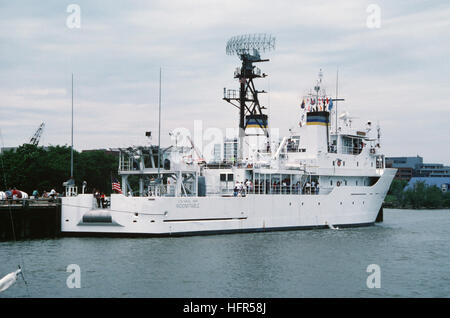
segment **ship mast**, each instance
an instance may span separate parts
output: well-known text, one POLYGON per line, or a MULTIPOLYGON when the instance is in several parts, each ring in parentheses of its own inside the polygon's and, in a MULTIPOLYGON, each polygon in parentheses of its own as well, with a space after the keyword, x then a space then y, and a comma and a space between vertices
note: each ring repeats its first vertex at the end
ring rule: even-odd
POLYGON ((71 85, 72 90, 71 107, 71 168, 70 179, 73 179, 73 72, 72 74, 72 78, 71 85))
POLYGON ((253 80, 257 78, 264 78, 268 74, 262 73, 260 69, 253 65, 253 63, 270 61, 267 59, 261 59, 260 55, 260 51, 265 52, 275 48, 275 38, 269 35, 263 34, 252 34, 248 35, 236 36, 227 41, 226 52, 229 55, 237 55, 242 62, 241 67, 236 69, 234 74, 234 78, 239 80, 239 94, 236 90, 224 89, 224 95, 223 99, 239 109, 239 137, 238 160, 243 160, 243 151, 244 137, 249 135, 246 131, 247 128, 254 127, 261 129, 262 133, 255 133, 254 135, 264 134, 268 139, 269 135, 267 123, 268 123, 268 116, 262 112, 266 107, 260 105, 258 97, 258 93, 267 93, 263 90, 259 92, 255 87, 253 80))

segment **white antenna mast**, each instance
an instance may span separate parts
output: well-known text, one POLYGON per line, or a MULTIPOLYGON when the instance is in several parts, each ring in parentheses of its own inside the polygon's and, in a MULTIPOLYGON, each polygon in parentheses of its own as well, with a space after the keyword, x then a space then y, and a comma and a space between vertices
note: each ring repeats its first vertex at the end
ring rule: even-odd
POLYGON ((71 126, 71 173, 70 178, 73 179, 73 72, 72 75, 72 109, 71 126))
POLYGON ((338 69, 337 67, 336 78, 336 98, 335 115, 335 129, 336 137, 337 139, 338 122, 338 69))
POLYGON ((160 177, 160 163, 161 147, 160 143, 161 131, 161 79, 162 69, 160 66, 159 83, 159 114, 158 133, 158 178, 159 182, 161 182, 160 177))

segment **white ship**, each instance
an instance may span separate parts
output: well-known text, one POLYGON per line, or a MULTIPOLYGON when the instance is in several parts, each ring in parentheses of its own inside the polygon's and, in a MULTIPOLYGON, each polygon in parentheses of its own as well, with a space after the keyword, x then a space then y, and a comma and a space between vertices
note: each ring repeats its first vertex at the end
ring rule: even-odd
POLYGON ((337 114, 337 104, 341 99, 328 97, 322 87, 321 73, 313 91, 302 99, 298 114, 292 116, 297 128, 290 130, 289 135, 275 139, 269 134, 268 117, 260 104, 253 80, 265 76, 253 63, 268 61, 260 58, 259 52, 274 47, 274 39, 270 37, 252 36, 234 37, 228 42, 227 53, 236 53, 242 61, 242 66, 235 71, 235 78, 239 80, 240 90, 224 90, 224 100, 240 109, 239 135, 231 148, 236 155, 214 162, 205 162, 201 153, 194 151, 194 156, 187 155, 185 147, 172 147, 163 154, 161 148, 147 147, 121 149, 118 173, 121 177, 121 193, 113 194, 107 199, 108 206, 100 209, 92 193, 78 194, 74 186, 68 186, 66 196, 62 198, 61 231, 67 235, 93 235, 162 236, 325 228, 373 225, 397 170, 386 168, 380 145, 380 129, 373 127, 371 121, 356 127, 347 113, 337 114), (133 196, 129 181, 133 178, 139 179, 138 196, 133 196))

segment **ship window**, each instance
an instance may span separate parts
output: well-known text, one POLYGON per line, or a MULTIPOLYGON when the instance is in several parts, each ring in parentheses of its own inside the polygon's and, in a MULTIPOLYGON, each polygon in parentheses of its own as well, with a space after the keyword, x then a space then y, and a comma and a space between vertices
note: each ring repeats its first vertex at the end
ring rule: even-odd
POLYGON ((356 180, 356 186, 358 186, 358 180, 356 180))
POLYGON ((345 185, 347 185, 347 181, 345 179, 344 181, 345 185))
POLYGON ((343 161, 343 166, 345 166, 345 161, 343 161))
POLYGON ((333 180, 330 180, 330 185, 333 185, 333 180))
POLYGON ((371 167, 373 167, 373 162, 371 162, 371 167))
POLYGON ((359 162, 357 162, 357 167, 359 167, 359 162))
POLYGON ((335 161, 333 161, 333 166, 335 166, 335 161))
POLYGON ((233 179, 233 174, 228 174, 227 179, 227 181, 233 181, 234 177, 233 179))
POLYGON ((220 174, 220 181, 226 181, 226 174, 220 174))

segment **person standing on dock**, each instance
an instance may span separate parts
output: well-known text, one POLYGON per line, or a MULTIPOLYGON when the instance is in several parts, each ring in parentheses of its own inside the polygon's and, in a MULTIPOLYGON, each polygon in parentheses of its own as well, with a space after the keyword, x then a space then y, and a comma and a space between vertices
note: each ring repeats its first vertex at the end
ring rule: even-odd
POLYGON ((106 207, 106 197, 104 193, 105 192, 101 192, 100 197, 101 203, 101 207, 104 208, 106 207))
POLYGON ((97 208, 100 208, 101 206, 101 201, 100 194, 95 188, 93 192, 94 194, 94 198, 96 199, 97 203, 97 208))
POLYGON ((53 200, 57 195, 57 194, 55 190, 56 189, 52 189, 49 194, 49 195, 53 200))
POLYGON ((13 188, 12 192, 13 200, 15 200, 21 198, 21 192, 19 191, 15 188, 13 188))

